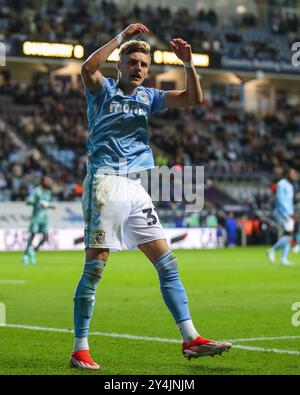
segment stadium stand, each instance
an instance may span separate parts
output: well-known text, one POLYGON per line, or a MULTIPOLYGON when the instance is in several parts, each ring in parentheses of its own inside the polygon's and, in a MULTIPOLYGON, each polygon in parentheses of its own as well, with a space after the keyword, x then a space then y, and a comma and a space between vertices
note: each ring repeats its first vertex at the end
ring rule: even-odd
POLYGON ((267 14, 266 23, 262 24, 259 17, 249 13, 232 15, 231 19, 227 20, 220 16, 213 10, 206 10, 200 9, 194 16, 187 8, 183 7, 173 10, 166 6, 155 7, 138 5, 129 6, 127 2, 120 5, 111 1, 65 0, 41 1, 29 0, 25 1, 13 0, 1 0, 0 23, 0 34, 12 47, 18 42, 26 39, 53 42, 81 42, 91 52, 117 34, 128 24, 141 19, 154 34, 152 46, 162 39, 167 47, 170 38, 178 36, 190 42, 196 51, 206 51, 250 58, 255 57, 267 59, 286 59, 289 54, 290 44, 295 41, 299 32, 299 18, 296 13, 280 13, 275 6, 276 2, 267 14))

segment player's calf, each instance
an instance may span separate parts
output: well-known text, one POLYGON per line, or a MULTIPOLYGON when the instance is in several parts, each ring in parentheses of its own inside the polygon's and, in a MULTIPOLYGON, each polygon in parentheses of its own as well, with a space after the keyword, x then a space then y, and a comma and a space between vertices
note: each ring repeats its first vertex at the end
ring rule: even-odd
POLYGON ((189 320, 191 319, 189 310, 188 305, 188 301, 186 293, 184 288, 180 280, 178 269, 177 259, 175 255, 169 250, 160 256, 160 258, 153 264, 158 272, 159 279, 161 292, 164 300, 176 323, 178 324, 183 321, 189 320))
POLYGON ((106 261, 97 260, 93 260, 85 263, 82 275, 75 292, 74 299, 74 315, 75 337, 74 352, 72 353, 70 362, 71 366, 83 369, 98 369, 99 365, 95 364, 92 360, 89 354, 88 337, 89 326, 93 311, 95 302, 96 288, 102 276, 102 273, 106 265, 106 261))
POLYGON ((154 264, 158 272, 161 292, 164 300, 178 327, 182 336, 183 341, 190 342, 199 336, 199 334, 195 328, 191 319, 188 304, 188 299, 184 288, 179 276, 177 260, 176 256, 169 250, 166 250, 154 264))
POLYGON ((74 311, 75 333, 75 338, 86 338, 88 334, 89 325, 93 310, 95 302, 96 289, 99 282, 102 276, 102 273, 105 267, 106 262, 98 260, 93 260, 85 263, 84 268, 82 275, 75 292, 74 299, 74 311))

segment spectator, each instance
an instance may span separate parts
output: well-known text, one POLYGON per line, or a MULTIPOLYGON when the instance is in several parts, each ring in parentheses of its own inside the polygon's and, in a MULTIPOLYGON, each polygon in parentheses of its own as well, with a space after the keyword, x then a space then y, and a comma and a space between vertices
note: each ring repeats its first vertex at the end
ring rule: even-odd
POLYGON ((238 225, 233 213, 234 212, 229 212, 225 221, 225 226, 227 233, 227 242, 229 247, 235 247, 237 243, 237 237, 238 225))

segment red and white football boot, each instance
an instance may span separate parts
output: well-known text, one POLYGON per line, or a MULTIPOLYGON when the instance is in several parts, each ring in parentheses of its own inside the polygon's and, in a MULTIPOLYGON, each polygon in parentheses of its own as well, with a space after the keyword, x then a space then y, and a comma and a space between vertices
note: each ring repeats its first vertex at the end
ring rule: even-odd
POLYGON ((224 351, 228 351, 232 346, 232 344, 228 342, 220 342, 206 339, 200 336, 193 341, 188 343, 183 342, 182 346, 182 350, 183 356, 189 360, 192 358, 197 358, 205 356, 213 356, 217 354, 221 355, 224 351))
POLYGON ((70 367, 75 367, 81 369, 85 369, 96 370, 101 369, 99 365, 93 361, 89 353, 89 350, 81 350, 76 352, 72 352, 70 360, 70 367))

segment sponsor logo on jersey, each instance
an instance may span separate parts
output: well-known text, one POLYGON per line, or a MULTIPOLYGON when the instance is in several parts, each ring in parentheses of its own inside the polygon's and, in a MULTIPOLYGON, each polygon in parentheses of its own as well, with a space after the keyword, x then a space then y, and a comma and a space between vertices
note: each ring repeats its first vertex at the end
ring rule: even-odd
POLYGON ((125 103, 120 103, 114 101, 110 103, 109 108, 109 112, 112 113, 124 113, 128 114, 131 113, 135 115, 142 116, 147 116, 147 110, 137 104, 125 103))

